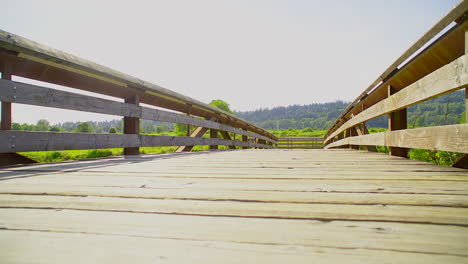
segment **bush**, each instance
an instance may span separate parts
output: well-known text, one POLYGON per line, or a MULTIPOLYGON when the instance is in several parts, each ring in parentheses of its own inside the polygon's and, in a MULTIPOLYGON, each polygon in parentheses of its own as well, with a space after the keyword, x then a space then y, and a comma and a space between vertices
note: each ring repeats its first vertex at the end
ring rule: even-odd
POLYGON ((105 157, 112 156, 112 151, 111 151, 107 149, 96 149, 92 150, 88 151, 89 152, 85 154, 85 158, 94 158, 105 157))

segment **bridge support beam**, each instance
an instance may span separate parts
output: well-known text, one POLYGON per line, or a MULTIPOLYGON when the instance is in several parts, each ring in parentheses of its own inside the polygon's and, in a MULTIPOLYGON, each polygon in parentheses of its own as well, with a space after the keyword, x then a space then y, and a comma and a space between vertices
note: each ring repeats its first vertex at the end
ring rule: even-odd
MULTIPOLYGON (((389 131, 394 131, 398 130, 407 129, 407 110, 405 107, 404 109, 398 110, 389 114, 388 117, 388 127, 389 131)), ((408 156, 408 148, 389 147, 389 154, 393 156, 397 156, 407 158, 408 156)), ((396 92, 389 84, 388 89, 388 96, 390 96, 396 92)))
MULTIPOLYGON (((224 131, 220 131, 220 133, 223 139, 229 140, 233 140, 232 139, 229 134, 228 132, 224 131)), ((230 148, 228 149, 236 149, 236 146, 231 145, 227 146, 230 148)))
MULTIPOLYGON (((124 117, 124 134, 139 134, 139 126, 140 122, 139 118, 133 117, 124 117)), ((139 155, 139 147, 127 147, 129 148, 124 148, 124 155, 139 155)), ((139 105, 140 97, 136 95, 125 99, 125 103, 139 105)))

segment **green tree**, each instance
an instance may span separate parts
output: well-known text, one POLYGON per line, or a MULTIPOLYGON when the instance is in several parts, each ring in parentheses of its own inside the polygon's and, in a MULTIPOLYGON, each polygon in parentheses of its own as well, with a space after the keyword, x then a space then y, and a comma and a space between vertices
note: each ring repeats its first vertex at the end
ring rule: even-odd
POLYGON ((61 131, 60 127, 56 126, 54 126, 50 128, 49 131, 52 132, 60 132, 61 131))
POLYGON ((88 122, 79 122, 77 128, 76 127, 76 132, 86 133, 90 133, 93 132, 93 128, 91 126, 88 122))
POLYGON ((112 127, 110 128, 108 133, 111 133, 116 134, 117 133, 117 129, 114 127, 112 127))
POLYGON ((156 126, 156 133, 161 133, 165 131, 165 130, 164 126, 160 125, 156 126))
POLYGON ((34 129, 36 131, 48 131, 50 127, 50 123, 46 120, 44 119, 42 119, 38 121, 34 129))
POLYGON ((209 103, 210 105, 218 108, 224 111, 232 114, 235 115, 235 113, 230 109, 230 105, 226 102, 222 100, 218 99, 214 99, 216 100, 213 100, 209 103))
POLYGON ((15 130, 21 130, 21 125, 18 123, 12 123, 12 128, 10 129, 15 130))

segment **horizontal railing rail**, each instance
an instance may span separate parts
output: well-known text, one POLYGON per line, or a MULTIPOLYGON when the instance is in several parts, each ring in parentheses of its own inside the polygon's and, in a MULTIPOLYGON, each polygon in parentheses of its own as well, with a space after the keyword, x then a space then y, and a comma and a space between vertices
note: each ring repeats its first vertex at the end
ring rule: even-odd
POLYGON ((295 149, 322 149, 324 145, 323 142, 323 138, 319 137, 303 137, 299 138, 279 138, 278 141, 278 148, 295 149))
MULTIPOLYGON (((468 42, 467 1, 463 1, 456 7, 413 46, 389 68, 385 72, 383 77, 379 77, 376 82, 361 95, 344 111, 327 132, 325 136, 325 148, 340 147, 358 148, 363 145, 369 150, 376 151, 375 146, 388 146, 391 155, 407 157, 409 149, 414 148, 421 149, 468 153, 468 124, 451 125, 408 129, 407 122, 407 108, 420 103, 465 88, 465 97, 468 101, 468 42), (389 126, 387 132, 368 134, 365 122, 384 115, 388 117, 389 126), (428 46, 416 55, 408 51, 415 51, 424 45, 428 46), (437 34, 442 35, 430 43, 426 43, 437 34), (449 23, 453 25, 449 30, 444 29, 449 23), (398 66, 406 60, 409 61, 402 66, 398 66)), ((468 159, 466 153, 461 160, 468 159)))
POLYGON ((222 110, 188 97, 108 68, 42 45, 4 31, 0 31, 0 71, 2 75, 0 82, 0 101, 2 101, 2 109, 0 139, 0 153, 9 153, 29 151, 113 148, 124 148, 124 154, 138 154, 138 147, 155 146, 180 146, 179 151, 186 151, 197 145, 210 145, 212 149, 217 149, 219 145, 225 145, 231 148, 274 148, 277 143, 277 137, 265 130, 222 110), (24 132, 11 130, 12 118, 11 103, 15 103, 112 115, 124 117, 124 134, 95 134, 49 132, 24 132), (186 136, 173 137, 169 136, 139 135, 139 120, 147 120, 185 124, 196 128, 186 136), (123 99, 122 102, 20 82, 11 80, 13 75, 59 85, 123 99), (140 103, 169 110, 168 111, 149 107, 141 106, 140 103), (209 129, 209 139, 205 136, 209 129), (236 134, 241 136, 236 138, 236 134))

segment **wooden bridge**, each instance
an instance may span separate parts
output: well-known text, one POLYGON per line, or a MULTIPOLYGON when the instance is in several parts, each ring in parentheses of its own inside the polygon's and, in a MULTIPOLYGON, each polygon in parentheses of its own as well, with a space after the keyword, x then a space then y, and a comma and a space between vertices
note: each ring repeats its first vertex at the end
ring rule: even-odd
POLYGON ((0 168, 0 263, 9 263, 305 263, 468 263, 468 156, 468 124, 406 129, 406 108, 410 106, 459 89, 466 89, 468 77, 467 2, 463 1, 414 44, 345 110, 325 136, 325 149, 277 149, 278 137, 242 119, 191 98, 4 31, 0 31, 0 98, 2 105, 0 140, 0 160, 4 166, 0 168), (124 134, 97 134, 11 131, 11 103, 25 104, 124 116, 124 134), (20 156, 21 151, 124 148, 124 156, 90 160, 39 164, 20 156), (140 119, 186 124, 193 127, 187 136, 177 137, 142 135, 138 131, 140 119), (407 151, 411 148, 457 152, 465 154, 452 168, 407 159, 407 151), (110 96, 116 100, 107 99, 17 82, 11 76, 18 76, 110 96), (369 134, 364 122, 383 115, 389 116, 389 132, 369 134), (179 146, 177 153, 155 155, 139 155, 139 146, 179 146), (210 145, 210 151, 189 152, 194 145, 210 145), (375 146, 390 147, 390 155, 375 152, 375 146), (229 146, 229 150, 217 150, 219 145, 229 146))

